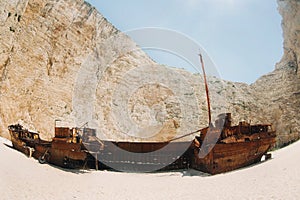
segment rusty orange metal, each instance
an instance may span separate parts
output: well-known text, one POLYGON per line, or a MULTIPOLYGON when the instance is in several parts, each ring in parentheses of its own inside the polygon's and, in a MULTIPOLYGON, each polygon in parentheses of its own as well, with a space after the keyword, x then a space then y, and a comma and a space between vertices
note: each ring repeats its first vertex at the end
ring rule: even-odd
POLYGON ((270 124, 261 124, 251 125, 245 122, 242 122, 235 126, 231 126, 231 114, 227 113, 219 116, 215 123, 216 126, 209 126, 192 134, 198 133, 193 141, 181 142, 172 141, 160 142, 127 142, 103 141, 96 137, 96 130, 87 128, 81 129, 77 128, 55 127, 55 136, 50 142, 41 140, 38 134, 30 132, 19 125, 10 125, 9 129, 12 139, 13 146, 27 155, 29 155, 29 147, 34 151, 32 155, 42 163, 48 162, 66 168, 92 168, 99 169, 116 168, 123 171, 145 171, 153 169, 154 166, 161 166, 161 170, 182 169, 191 168, 212 174, 222 173, 250 165, 259 162, 264 154, 268 159, 271 156, 267 153, 275 143, 276 135, 270 124), (178 156, 178 149, 187 149, 178 156), (133 154, 120 153, 119 149, 133 154), (150 152, 156 152, 158 153, 148 154, 150 152))

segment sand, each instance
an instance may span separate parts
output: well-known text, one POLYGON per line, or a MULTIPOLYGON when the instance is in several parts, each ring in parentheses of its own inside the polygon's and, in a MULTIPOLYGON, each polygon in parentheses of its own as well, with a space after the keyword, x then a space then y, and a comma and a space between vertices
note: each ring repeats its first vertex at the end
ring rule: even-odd
POLYGON ((1 160, 0 171, 0 199, 5 200, 18 199, 28 199, 32 200, 39 199, 86 199, 90 200, 95 199, 159 199, 300 199, 300 158, 299 154, 300 150, 300 141, 293 144, 285 148, 272 152, 273 159, 246 168, 223 174, 211 176, 193 170, 145 174, 113 172, 109 171, 69 170, 65 170, 46 164, 42 165, 36 160, 32 158, 28 158, 23 154, 5 145, 12 145, 6 140, 0 137, 0 156, 1 160))

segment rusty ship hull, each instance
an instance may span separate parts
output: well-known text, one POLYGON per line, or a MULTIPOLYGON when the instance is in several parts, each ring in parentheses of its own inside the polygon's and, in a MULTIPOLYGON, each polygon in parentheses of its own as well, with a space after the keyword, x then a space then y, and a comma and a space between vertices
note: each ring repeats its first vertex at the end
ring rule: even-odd
POLYGON ((33 133, 21 128, 11 128, 18 125, 13 125, 9 127, 13 146, 27 155, 31 155, 36 158, 42 163, 46 162, 66 168, 86 168, 105 169, 109 168, 120 171, 137 172, 142 172, 163 170, 184 169, 190 168, 202 171, 211 174, 223 173, 244 167, 261 161, 262 156, 271 157, 266 153, 274 146, 276 136, 270 124, 258 125, 251 125, 244 122, 236 126, 231 126, 231 113, 219 116, 214 125, 195 132, 193 134, 197 133, 193 141, 181 142, 175 140, 163 142, 126 142, 108 141, 100 140, 96 135, 96 130, 87 128, 81 130, 77 128, 55 127, 55 137, 49 142, 41 140, 37 133, 33 133))
POLYGON ((8 127, 11 138, 11 140, 13 147, 14 148, 28 156, 28 157, 35 156, 36 154, 35 150, 38 145, 40 145, 46 147, 47 147, 51 146, 51 142, 50 142, 40 139, 39 134, 28 130, 23 128, 21 125, 17 124, 18 125, 11 125, 8 127))
POLYGON ((72 129, 67 128, 63 127, 64 128, 55 127, 55 136, 51 141, 47 141, 40 139, 39 134, 28 130, 23 128, 21 125, 17 124, 18 125, 11 125, 8 127, 11 138, 12 144, 14 148, 23 153, 29 157, 33 157, 37 159, 42 164, 46 162, 52 164, 62 167, 67 168, 82 168, 87 157, 87 153, 85 149, 80 141, 73 137, 72 129))
POLYGON ((267 153, 275 142, 275 137, 271 137, 269 138, 264 138, 256 141, 252 141, 233 143, 215 144, 208 153, 205 157, 201 157, 201 153, 199 153, 200 149, 196 149, 191 163, 191 168, 211 174, 217 174, 227 172, 254 164, 260 162, 263 156, 270 156, 267 153))
POLYGON ((200 136, 194 138, 196 142, 193 149, 193 158, 191 161, 191 167, 198 170, 212 174, 216 174, 230 171, 260 162, 264 154, 268 160, 272 155, 267 153, 276 143, 276 133, 271 124, 261 124, 251 125, 246 122, 240 122, 237 126, 232 126, 231 113, 225 113, 218 116, 214 126, 203 129, 202 128, 200 136))
POLYGON ((211 174, 217 174, 227 172, 254 164, 260 162, 263 156, 270 158, 269 150, 273 147, 276 142, 274 132, 263 132, 259 134, 262 137, 250 140, 247 139, 243 141, 228 143, 223 143, 219 141, 215 144, 207 144, 206 146, 202 146, 198 139, 188 142, 175 142, 171 143, 163 142, 150 143, 128 142, 118 142, 104 141, 104 149, 98 152, 97 157, 99 160, 99 165, 105 166, 122 171, 136 172, 143 171, 153 171, 153 169, 165 170, 188 169, 190 168, 211 174), (201 154, 203 149, 209 153, 202 157, 201 154))

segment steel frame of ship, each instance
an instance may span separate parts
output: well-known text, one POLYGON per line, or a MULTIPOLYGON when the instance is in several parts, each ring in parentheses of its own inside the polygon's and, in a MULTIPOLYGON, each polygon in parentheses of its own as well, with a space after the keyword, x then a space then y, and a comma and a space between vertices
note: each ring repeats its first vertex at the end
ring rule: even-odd
MULTIPOLYGON (((55 136, 51 142, 41 140, 37 133, 33 133, 25 129, 17 131, 9 127, 13 147, 20 151, 39 160, 40 164, 47 162, 65 168, 77 168, 114 169, 119 171, 144 172, 163 170, 186 169, 190 168, 202 171, 211 174, 216 174, 230 171, 256 163, 260 161, 263 155, 270 159, 270 154, 266 154, 275 143, 275 131, 265 131, 258 133, 252 134, 235 142, 223 143, 220 134, 216 134, 217 140, 217 144, 206 140, 213 140, 214 133, 219 131, 211 131, 208 138, 203 134, 192 141, 188 142, 137 142, 95 141, 85 141, 77 136, 72 135, 77 128, 70 129, 66 127, 55 127, 55 136), (20 132, 31 135, 32 140, 25 140, 20 138, 20 132), (181 154, 182 149, 184 150, 181 154)), ((92 129, 82 129, 93 137, 96 136, 92 129)), ((260 125, 264 127, 271 125, 260 125)), ((242 129, 237 126, 236 129, 242 129)), ((204 132, 210 129, 206 128, 204 132)))

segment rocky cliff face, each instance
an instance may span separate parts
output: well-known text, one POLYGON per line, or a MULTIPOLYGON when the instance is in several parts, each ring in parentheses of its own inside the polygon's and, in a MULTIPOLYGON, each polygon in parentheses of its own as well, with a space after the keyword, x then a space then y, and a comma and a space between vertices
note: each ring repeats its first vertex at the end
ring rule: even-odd
POLYGON ((113 62, 117 65, 126 60, 126 66, 134 66, 140 63, 153 63, 143 52, 138 50, 131 52, 137 46, 128 37, 122 34, 91 6, 84 1, 76 0, 61 1, 49 0, 5 0, 0 2, 0 32, 1 36, 0 43, 1 47, 0 68, 0 97, 1 101, 0 114, 0 132, 7 136, 7 124, 19 122, 34 130, 39 130, 44 138, 49 139, 53 136, 55 119, 60 119, 70 126, 74 126, 77 115, 84 115, 79 111, 73 109, 73 103, 74 93, 80 97, 75 99, 79 105, 89 103, 84 100, 84 95, 90 96, 89 91, 96 88, 84 88, 84 84, 76 85, 81 76, 77 72, 84 73, 85 78, 99 80, 106 69, 106 65, 113 62), (84 70, 90 70, 90 74, 84 70))
POLYGON ((287 68, 292 68, 292 69, 299 77, 299 69, 300 57, 299 59, 300 51, 300 9, 299 11, 300 1, 298 0, 278 0, 279 5, 278 9, 283 18, 282 24, 284 40, 284 55, 282 59, 278 65, 277 64, 276 69, 287 68))
POLYGON ((48 0, 5 0, 0 2, 0 35, 1 54, 0 61, 0 133, 8 138, 7 125, 18 122, 30 129, 40 131, 43 139, 49 139, 53 136, 55 120, 60 120, 58 125, 71 126, 79 126, 89 121, 90 126, 98 128, 101 138, 120 140, 135 140, 145 138, 151 140, 161 140, 198 128, 199 122, 195 101, 190 101, 191 98, 195 99, 192 89, 185 85, 183 89, 177 84, 175 78, 180 74, 163 66, 156 65, 130 38, 121 33, 90 5, 80 0, 68 0, 64 1, 48 0), (141 88, 134 84, 147 79, 145 70, 149 70, 155 74, 166 74, 165 80, 173 80, 170 86, 174 91, 161 85, 141 84, 146 86, 141 88), (177 99, 176 92, 181 93, 186 92, 192 94, 181 99, 177 99), (183 108, 192 114, 187 118, 182 117, 183 108), (147 122, 151 122, 151 130, 145 133, 142 127, 147 127, 147 122), (134 69, 141 65, 146 67, 144 71, 134 69), (136 91, 130 95, 127 93, 131 91, 136 91), (131 108, 130 114, 126 111, 131 108), (124 99, 128 101, 128 106, 124 99))
MULTIPOLYGON (((121 33, 90 5, 80 0, 2 0, 0 6, 0 133, 8 138, 7 125, 18 122, 33 130, 39 130, 45 139, 50 139, 53 135, 55 119, 61 120, 58 125, 76 126, 89 122, 90 126, 97 127, 101 138, 120 140, 165 140, 206 126, 207 122, 205 93, 202 78, 182 70, 175 70, 155 63, 128 37, 121 33)), ((209 81, 214 115, 227 111, 233 112, 234 121, 247 120, 256 123, 273 122, 279 135, 277 144, 281 145, 299 137, 300 122, 298 113, 300 88, 298 67, 299 63, 299 0, 280 0, 279 10, 283 17, 284 43, 285 54, 281 61, 273 72, 262 77, 252 85, 224 81, 211 77, 209 81)))
POLYGON ((278 9, 283 18, 282 23, 284 42, 284 55, 280 62, 276 64, 276 69, 272 72, 260 78, 251 86, 258 97, 258 103, 262 109, 266 119, 274 124, 278 135, 278 144, 279 146, 287 144, 300 138, 300 117, 299 113, 300 101, 300 75, 299 71, 300 61, 300 0, 278 0, 278 9))

